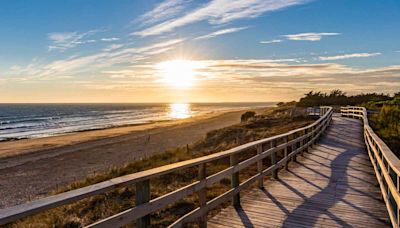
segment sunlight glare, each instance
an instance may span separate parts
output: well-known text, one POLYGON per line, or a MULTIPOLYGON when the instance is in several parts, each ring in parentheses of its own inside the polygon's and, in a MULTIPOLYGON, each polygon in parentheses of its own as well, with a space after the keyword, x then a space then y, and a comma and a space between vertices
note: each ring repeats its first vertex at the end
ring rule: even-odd
POLYGON ((192 86, 196 76, 196 71, 200 66, 195 61, 187 60, 170 60, 162 62, 157 65, 157 69, 158 69, 162 78, 162 81, 172 86, 182 88, 186 88, 192 86))
POLYGON ((189 118, 191 115, 191 109, 190 104, 186 103, 173 103, 169 105, 169 116, 174 119, 182 119, 189 118))

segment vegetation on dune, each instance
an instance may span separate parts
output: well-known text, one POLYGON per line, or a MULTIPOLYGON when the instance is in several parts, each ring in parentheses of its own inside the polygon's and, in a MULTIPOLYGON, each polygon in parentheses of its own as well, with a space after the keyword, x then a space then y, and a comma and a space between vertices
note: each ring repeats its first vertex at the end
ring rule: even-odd
MULTIPOLYGON (((287 132, 291 130, 305 126, 315 121, 309 117, 294 113, 292 106, 282 105, 282 107, 272 108, 261 115, 253 115, 246 121, 236 125, 209 132, 204 139, 187 147, 178 148, 161 153, 139 161, 132 162, 122 167, 116 167, 107 172, 101 173, 81 181, 75 182, 59 190, 53 194, 71 190, 86 186, 120 176, 133 173, 168 164, 214 153, 219 151, 226 150, 241 144, 263 138, 287 132)), ((8 225, 10 227, 79 227, 107 217, 132 207, 135 205, 135 188, 131 186, 117 189, 106 194, 102 194, 42 213, 8 225)), ((196 180, 198 171, 195 167, 165 175, 151 180, 151 198, 155 198, 177 189, 196 180)), ((151 215, 152 227, 165 227, 198 206, 198 199, 196 194, 187 197, 170 206, 151 215)), ((212 199, 226 191, 230 188, 230 179, 225 179, 207 190, 207 196, 208 200, 212 199)), ((228 167, 229 157, 207 164, 207 176, 216 173, 228 167)), ((249 167, 240 173, 240 179, 244 180, 256 174, 256 164, 249 167)), ((241 153, 239 160, 244 160, 256 154, 255 149, 241 153)), ((264 161, 265 165, 269 165, 270 161, 267 157, 264 161)), ((209 216, 213 215, 216 211, 212 211, 209 216)), ((278 157, 283 155, 278 153, 278 157)))
POLYGON ((385 104, 380 110, 379 114, 370 115, 369 119, 371 124, 371 126, 374 130, 379 136, 399 158, 400 156, 400 107, 397 105, 389 105, 385 104))
POLYGON ((321 92, 317 92, 311 91, 302 98, 299 101, 296 105, 300 107, 321 106, 327 105, 332 106, 342 106, 349 105, 353 106, 358 105, 365 104, 368 102, 376 102, 387 101, 395 99, 396 95, 393 98, 389 95, 381 93, 382 94, 374 93, 370 93, 354 95, 349 96, 344 92, 340 90, 332 90, 329 94, 321 92))
POLYGON ((295 106, 304 107, 325 105, 336 106, 344 106, 348 105, 357 106, 365 106, 370 112, 368 116, 370 121, 371 126, 378 135, 399 158, 400 156, 400 92, 396 93, 392 96, 385 94, 371 93, 347 96, 346 93, 340 90, 332 90, 329 94, 321 92, 314 92, 312 91, 306 94, 295 106))

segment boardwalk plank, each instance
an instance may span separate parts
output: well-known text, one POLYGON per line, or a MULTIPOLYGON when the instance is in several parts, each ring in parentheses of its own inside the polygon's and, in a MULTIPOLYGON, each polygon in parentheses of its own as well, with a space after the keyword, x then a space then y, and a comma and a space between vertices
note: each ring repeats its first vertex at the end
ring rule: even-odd
POLYGON ((253 189, 241 198, 241 209, 236 209, 232 206, 227 207, 208 221, 208 226, 217 228, 226 227, 341 227, 345 226, 360 227, 390 227, 389 218, 368 156, 365 150, 362 135, 362 129, 359 121, 345 118, 335 115, 331 125, 324 137, 308 152, 298 158, 297 163, 291 163, 288 171, 284 170, 280 171, 278 180, 270 179, 264 181, 265 189, 253 189))

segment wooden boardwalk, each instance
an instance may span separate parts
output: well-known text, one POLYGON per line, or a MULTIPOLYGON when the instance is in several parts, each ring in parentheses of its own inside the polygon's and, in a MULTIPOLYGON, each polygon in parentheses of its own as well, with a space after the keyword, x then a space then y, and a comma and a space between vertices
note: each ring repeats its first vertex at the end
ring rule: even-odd
POLYGON ((365 148, 364 140, 362 134, 362 127, 359 120, 344 118, 334 114, 333 122, 325 134, 315 146, 302 156, 298 157, 297 162, 290 163, 289 171, 284 170, 280 171, 278 180, 268 180, 264 182, 265 189, 254 189, 241 197, 241 206, 236 208, 232 206, 224 209, 218 214, 209 220, 208 227, 390 227, 390 221, 372 166, 365 148))

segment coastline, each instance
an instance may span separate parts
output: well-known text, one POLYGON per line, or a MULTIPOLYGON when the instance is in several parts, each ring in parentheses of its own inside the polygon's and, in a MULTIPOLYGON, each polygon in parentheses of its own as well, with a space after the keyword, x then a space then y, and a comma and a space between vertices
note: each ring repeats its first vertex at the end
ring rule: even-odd
MULTIPOLYGON (((111 137, 115 137, 135 132, 151 130, 152 129, 171 126, 188 123, 215 117, 227 113, 244 111, 250 109, 234 109, 236 110, 214 111, 183 119, 168 120, 154 121, 147 123, 130 124, 122 126, 114 126, 106 128, 82 130, 83 131, 78 131, 46 137, 38 138, 25 138, 10 140, 0 141, 0 159, 29 153, 33 153, 37 151, 41 151, 84 142, 111 137)), ((256 108, 257 109, 264 109, 268 107, 256 108)), ((0 164, 0 169, 2 168, 0 164)))
POLYGON ((264 108, 246 109, 231 111, 214 112, 185 119, 159 122, 148 124, 74 133, 66 135, 45 138, 11 141, 0 143, 0 192, 0 208, 11 206, 46 196, 52 191, 60 186, 66 185, 73 181, 85 178, 97 172, 107 170, 113 167, 123 165, 132 161, 171 149, 193 143, 203 138, 207 132, 239 123, 241 114, 248 110, 254 110, 258 112, 270 108, 265 106, 264 108))

